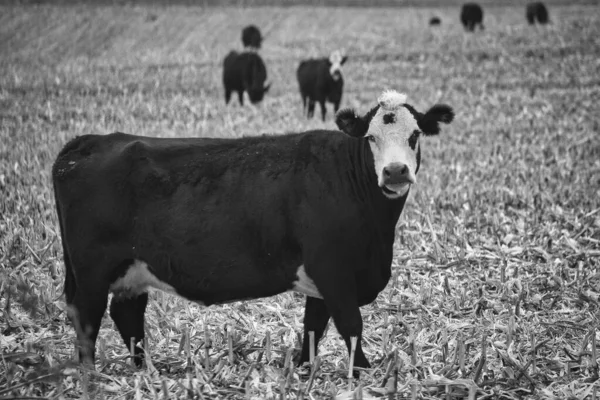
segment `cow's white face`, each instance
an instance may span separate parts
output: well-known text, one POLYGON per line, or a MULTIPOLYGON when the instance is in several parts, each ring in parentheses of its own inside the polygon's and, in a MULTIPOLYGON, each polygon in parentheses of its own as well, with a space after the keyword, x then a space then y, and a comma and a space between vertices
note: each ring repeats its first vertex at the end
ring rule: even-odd
POLYGON ((419 150, 419 139, 421 132, 416 119, 408 109, 404 107, 406 96, 393 92, 386 92, 379 99, 379 108, 370 123, 365 137, 369 140, 369 144, 373 155, 378 184, 386 196, 391 198, 400 197, 407 193, 411 184, 416 183, 416 175, 420 161, 417 156, 419 150))
POLYGON ((343 51, 339 50, 335 50, 337 51, 332 52, 329 58, 330 67, 329 71, 331 76, 333 80, 338 81, 342 76, 342 65, 347 61, 347 56, 344 56, 343 51))
POLYGON ((352 136, 363 137, 368 141, 374 160, 374 171, 377 177, 377 182, 384 195, 391 199, 397 199, 407 194, 412 184, 417 182, 416 175, 419 169, 421 160, 420 139, 422 135, 435 135, 439 133, 439 122, 450 123, 454 115, 452 109, 445 105, 435 105, 425 114, 420 113, 406 102, 406 95, 393 91, 386 91, 378 98, 378 105, 362 117, 357 117, 353 110, 341 110, 336 117, 336 122, 341 130, 352 136))

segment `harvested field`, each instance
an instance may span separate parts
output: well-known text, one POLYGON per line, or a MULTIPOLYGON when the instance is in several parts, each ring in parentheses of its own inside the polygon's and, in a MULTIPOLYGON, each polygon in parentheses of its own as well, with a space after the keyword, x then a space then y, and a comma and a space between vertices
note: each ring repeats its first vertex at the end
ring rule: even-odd
POLYGON ((377 8, 291 7, 226 8, 163 6, 155 3, 117 6, 0 6, 0 399, 35 398, 333 398, 373 397, 423 399, 595 399, 598 375, 596 344, 600 337, 600 8, 596 5, 550 5, 550 26, 527 26, 524 6, 485 7, 485 32, 465 33, 458 20, 459 6, 377 8), (367 111, 384 88, 400 89, 421 111, 439 100, 454 107, 457 119, 438 136, 423 141, 423 165, 399 223, 392 281, 372 305, 363 308, 364 350, 374 366, 348 387, 346 347, 332 324, 320 346, 320 369, 311 377, 306 367, 289 368, 286 359, 300 350, 304 296, 294 293, 206 308, 163 293, 153 292, 146 316, 148 349, 152 362, 142 370, 134 369, 111 319, 105 316, 98 340, 96 371, 81 371, 73 362, 75 333, 66 316, 63 291, 64 269, 49 168, 61 147, 76 135, 117 131, 161 137, 204 136, 231 137, 335 127, 330 111, 328 121, 304 120, 294 71, 302 58, 324 55, 342 46, 350 57, 343 70, 346 83, 342 106, 367 111), (267 35, 261 51, 273 86, 260 106, 224 105, 220 63, 230 49, 241 49, 240 31, 247 23, 256 23, 267 35), (432 15, 441 16, 442 26, 430 28, 427 23, 432 15))

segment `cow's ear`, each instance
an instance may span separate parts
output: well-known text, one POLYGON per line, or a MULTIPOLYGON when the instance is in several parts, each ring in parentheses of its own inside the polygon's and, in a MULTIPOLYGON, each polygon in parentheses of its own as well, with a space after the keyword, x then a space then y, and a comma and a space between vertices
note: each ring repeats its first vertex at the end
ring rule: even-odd
POLYGON ((451 107, 447 105, 443 104, 436 104, 427 111, 419 120, 418 124, 424 134, 428 136, 435 135, 439 134, 440 130, 439 123, 441 122, 447 124, 451 123, 454 118, 454 113, 451 107))
POLYGON ((361 137, 365 135, 368 129, 368 122, 366 125, 362 117, 357 116, 354 109, 344 109, 339 111, 336 115, 335 121, 339 129, 343 132, 350 136, 357 137, 361 137))
POLYGON ((340 65, 344 65, 345 61, 346 62, 348 58, 348 56, 343 56, 341 61, 340 64, 340 65))
POLYGON ((336 124, 341 131, 351 136, 363 136, 355 134, 355 129, 357 125, 360 121, 360 118, 356 114, 354 109, 346 108, 348 109, 343 109, 337 112, 335 119, 336 124))

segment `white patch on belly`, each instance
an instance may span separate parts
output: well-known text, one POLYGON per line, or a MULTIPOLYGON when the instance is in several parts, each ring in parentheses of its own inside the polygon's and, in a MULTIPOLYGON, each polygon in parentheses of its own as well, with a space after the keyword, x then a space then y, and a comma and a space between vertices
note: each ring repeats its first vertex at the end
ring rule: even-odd
POLYGON ((297 271, 298 280, 294 281, 294 285, 292 290, 305 294, 308 296, 321 299, 323 298, 316 286, 314 282, 306 273, 304 265, 301 265, 297 271))
POLYGON ((151 273, 146 263, 136 259, 133 264, 128 269, 125 275, 119 278, 113 283, 111 285, 109 289, 112 292, 116 292, 124 295, 135 296, 148 291, 148 288, 152 287, 171 294, 177 294, 174 288, 166 283, 159 280, 155 275, 151 273))

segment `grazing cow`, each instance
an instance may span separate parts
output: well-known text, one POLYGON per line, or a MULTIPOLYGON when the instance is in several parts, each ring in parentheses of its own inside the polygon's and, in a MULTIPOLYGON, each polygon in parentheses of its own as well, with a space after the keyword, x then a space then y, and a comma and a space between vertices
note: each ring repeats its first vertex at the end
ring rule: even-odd
MULTIPOLYGON (((421 137, 439 134, 439 122, 450 123, 454 113, 448 105, 435 105, 424 114, 414 109, 398 91, 383 92, 376 106, 362 117, 349 109, 338 112, 336 122, 343 132, 318 130, 294 134, 226 139, 200 138, 155 138, 116 133, 108 135, 87 135, 74 138, 61 150, 53 166, 52 175, 66 269, 65 292, 70 318, 77 331, 81 361, 93 364, 95 343, 110 292, 114 293, 109 312, 127 347, 144 339, 144 315, 148 299, 147 289, 151 286, 207 306, 239 300, 265 297, 291 290, 306 294, 303 344, 300 362, 308 361, 310 352, 307 332, 314 331, 317 344, 331 316, 351 352, 355 343, 355 366, 370 367, 361 347, 362 321, 359 307, 372 302, 390 279, 397 222, 421 164, 421 137)), ((134 363, 141 366, 144 350, 134 346, 134 363)))
POLYGON ((338 111, 341 101, 344 82, 342 74, 342 65, 347 61, 347 57, 341 51, 337 50, 331 54, 329 58, 310 59, 301 62, 297 70, 297 77, 303 104, 303 114, 305 111, 308 118, 312 118, 314 114, 315 102, 319 102, 323 121, 325 121, 326 113, 325 101, 328 101, 334 104, 334 112, 338 111))
POLYGON ((549 16, 547 8, 543 2, 533 2, 526 5, 526 16, 528 23, 532 25, 536 23, 541 24, 547 24, 549 21, 549 16))
POLYGON ((484 28, 483 21, 483 11, 480 5, 476 3, 465 3, 462 7, 460 17, 462 23, 467 31, 473 31, 478 24, 481 30, 485 29, 484 28))
POLYGON ((432 17, 429 22, 429 25, 432 26, 436 26, 441 24, 441 19, 438 17, 432 17))
POLYGON ((264 94, 270 89, 270 84, 265 84, 267 77, 267 73, 265 65, 261 57, 256 52, 244 52, 240 53, 232 51, 224 58, 223 69, 223 80, 225 91, 225 103, 228 104, 230 100, 232 92, 237 92, 240 104, 243 105, 243 92, 248 92, 251 103, 255 104, 263 100, 264 94))
POLYGON ((242 41, 244 48, 251 49, 255 49, 257 50, 261 48, 263 38, 259 29, 254 25, 250 25, 245 27, 242 31, 242 41))

